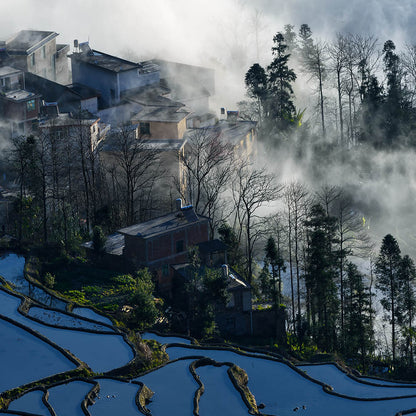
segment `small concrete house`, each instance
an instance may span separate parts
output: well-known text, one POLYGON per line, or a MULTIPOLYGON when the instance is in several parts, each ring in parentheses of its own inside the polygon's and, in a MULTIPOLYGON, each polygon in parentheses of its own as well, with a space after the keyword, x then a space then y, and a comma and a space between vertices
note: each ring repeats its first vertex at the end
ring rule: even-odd
POLYGON ((8 131, 7 134, 11 136, 17 136, 23 134, 30 134, 36 125, 40 106, 40 101, 41 95, 25 90, 25 79, 23 71, 9 66, 4 66, 0 68, 0 117, 7 126, 8 131))
POLYGON ((57 44, 56 39, 59 33, 48 31, 22 30, 5 41, 0 42, 0 47, 2 50, 2 57, 6 64, 62 84, 67 84, 69 81, 69 74, 67 53, 69 52, 69 45, 65 44, 57 44))
POLYGON ((58 114, 58 115, 39 122, 39 131, 44 134, 49 135, 53 135, 62 140, 73 140, 76 144, 80 138, 89 146, 91 151, 95 151, 99 142, 104 138, 110 127, 100 122, 100 119, 92 116, 88 117, 74 117, 69 114, 58 114))
POLYGON ((134 63, 90 48, 88 43, 81 43, 75 52, 70 55, 72 71, 72 82, 82 84, 98 90, 101 94, 99 105, 100 109, 116 106, 122 101, 123 95, 128 91, 136 89, 153 84, 158 84, 160 80, 159 69, 157 65, 148 62, 134 63))

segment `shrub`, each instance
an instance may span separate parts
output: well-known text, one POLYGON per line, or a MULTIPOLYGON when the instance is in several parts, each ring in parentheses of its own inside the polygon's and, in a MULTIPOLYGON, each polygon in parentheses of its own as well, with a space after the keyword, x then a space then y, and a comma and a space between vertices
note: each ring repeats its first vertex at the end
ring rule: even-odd
POLYGON ((55 285, 55 276, 52 274, 48 272, 47 272, 44 277, 44 283, 47 287, 52 289, 55 285))
POLYGON ((106 236, 105 236, 101 227, 96 225, 93 229, 93 236, 92 238, 94 251, 98 254, 103 253, 104 251, 105 244, 106 240, 106 236))

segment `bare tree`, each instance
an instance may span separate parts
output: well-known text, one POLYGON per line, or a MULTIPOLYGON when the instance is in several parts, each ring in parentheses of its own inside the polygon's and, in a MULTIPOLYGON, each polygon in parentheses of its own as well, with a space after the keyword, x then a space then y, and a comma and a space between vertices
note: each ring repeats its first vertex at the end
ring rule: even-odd
POLYGON ((28 171, 31 142, 33 140, 33 136, 30 140, 24 136, 20 136, 12 139, 12 146, 10 152, 9 162, 11 165, 11 169, 15 171, 18 184, 19 182, 19 200, 17 222, 18 220, 18 240, 21 241, 23 237, 23 223, 24 199, 26 195, 26 189, 28 185, 29 178, 28 177, 29 173, 28 171))
POLYGON ((317 83, 317 88, 319 104, 322 133, 324 137, 326 135, 324 101, 323 85, 327 75, 327 63, 328 59, 327 46, 324 42, 320 41, 315 42, 312 38, 312 32, 307 24, 303 24, 300 29, 299 34, 301 42, 301 55, 300 53, 302 67, 305 73, 310 75, 310 79, 314 79, 317 83))
POLYGON ((137 136, 137 129, 133 126, 122 126, 114 131, 111 138, 109 153, 111 160, 107 165, 113 181, 113 186, 119 188, 122 195, 125 224, 133 224, 137 219, 138 207, 142 209, 153 187, 156 180, 164 173, 160 168, 159 153, 147 145, 146 141, 137 136))
POLYGON ((338 268, 339 272, 340 290, 341 320, 341 331, 342 341, 344 341, 344 298, 345 285, 344 284, 345 265, 348 257, 353 254, 357 256, 367 257, 371 249, 370 239, 364 228, 362 219, 358 212, 354 210, 353 204, 351 198, 342 191, 334 204, 333 212, 337 219, 336 235, 337 239, 339 263, 338 268))
MULTIPOLYGON (((309 206, 309 193, 305 185, 295 181, 287 186, 285 192, 285 199, 287 207, 288 217, 288 228, 290 245, 289 249, 291 262, 295 267, 296 277, 297 307, 297 320, 296 318, 298 334, 300 333, 301 323, 301 290, 300 286, 301 274, 300 270, 301 266, 301 250, 303 230, 303 225, 306 218, 308 206, 309 206)), ((291 284, 293 289, 293 273, 292 264, 291 265, 291 284)), ((293 290, 292 292, 292 301, 294 302, 293 290)), ((292 311, 292 319, 294 319, 294 311, 292 311)))
POLYGON ((235 212, 240 228, 239 235, 245 234, 245 241, 247 260, 246 276, 249 282, 252 283, 255 243, 264 231, 263 225, 265 224, 264 217, 259 215, 258 211, 279 198, 284 186, 277 184, 274 176, 266 172, 265 169, 255 169, 251 164, 246 161, 242 161, 236 168, 235 174, 232 186, 232 190, 235 212))
POLYGON ((345 145, 344 140, 344 129, 343 106, 343 102, 342 97, 343 93, 342 82, 343 74, 345 70, 346 61, 345 50, 345 46, 346 40, 344 35, 338 33, 334 42, 328 46, 328 52, 330 59, 330 70, 335 73, 336 79, 336 85, 338 100, 338 106, 340 129, 340 138, 341 146, 345 145))
POLYGON ((195 209, 199 214, 209 216, 212 220, 210 225, 211 229, 211 235, 213 235, 216 225, 220 223, 223 219, 220 213, 224 208, 224 199, 222 196, 229 184, 234 165, 234 147, 230 144, 224 141, 221 134, 217 129, 206 128, 193 130, 188 137, 183 152, 179 152, 179 160, 182 172, 182 181, 176 183, 177 187, 185 201, 193 205, 195 209))
POLYGON ((354 208, 353 202, 350 196, 349 197, 341 187, 325 185, 316 193, 318 200, 324 205, 327 215, 334 215, 337 219, 335 232, 338 249, 338 269, 340 289, 340 303, 341 333, 342 341, 344 341, 344 313, 345 303, 344 299, 345 285, 345 266, 347 262, 347 258, 352 255, 358 256, 367 257, 372 247, 369 237, 363 225, 363 221, 362 217, 354 208))
POLYGON ((408 83, 411 87, 411 95, 410 97, 412 105, 414 103, 416 92, 416 44, 407 44, 405 47, 405 51, 401 54, 400 58, 405 74, 406 80, 407 78, 408 83))
POLYGON ((351 145, 355 144, 356 130, 355 124, 356 116, 356 99, 360 92, 363 80, 363 73, 362 68, 366 68, 367 73, 373 72, 376 68, 380 55, 376 53, 377 40, 371 36, 363 37, 359 35, 354 35, 350 34, 344 37, 345 75, 343 85, 348 97, 348 128, 349 140, 351 145))

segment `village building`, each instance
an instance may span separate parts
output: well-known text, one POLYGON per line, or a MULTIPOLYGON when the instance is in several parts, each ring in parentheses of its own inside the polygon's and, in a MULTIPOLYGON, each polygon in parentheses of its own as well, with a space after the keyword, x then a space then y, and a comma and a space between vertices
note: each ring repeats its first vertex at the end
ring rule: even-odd
POLYGON ((182 206, 179 198, 177 209, 171 213, 117 231, 124 236, 124 246, 123 255, 135 264, 142 267, 149 267, 155 274, 159 291, 169 294, 172 288, 172 281, 173 273, 169 265, 188 262, 188 249, 202 242, 209 241, 209 218, 197 214, 192 206, 182 206))
MULTIPOLYGON (((125 267, 126 271, 143 267, 148 267, 154 277, 158 293, 170 298, 190 279, 191 267, 189 261, 189 250, 196 247, 201 264, 201 274, 207 266, 221 271, 222 277, 227 280, 228 303, 224 306, 216 305, 216 324, 221 331, 238 335, 250 334, 252 326, 252 315, 251 286, 234 270, 227 265, 227 246, 219 240, 209 240, 209 218, 196 213, 192 206, 182 206, 182 199, 176 199, 177 207, 174 211, 145 222, 120 229, 114 234, 107 237, 105 244, 105 252, 101 257, 101 263, 115 267, 125 267)), ((83 244, 92 253, 94 243, 90 242, 83 244)))
POLYGON ((122 102, 124 94, 128 91, 135 90, 142 87, 153 84, 159 84, 160 80, 159 68, 151 62, 134 63, 90 48, 88 42, 79 44, 75 43, 77 46, 74 52, 70 55, 72 71, 72 82, 88 86, 100 91, 99 108, 102 109, 117 106, 122 102))
POLYGON ((86 112, 87 113, 77 113, 76 115, 66 114, 57 114, 54 116, 50 116, 39 122, 39 134, 48 135, 56 137, 59 141, 64 142, 70 140, 74 143, 79 143, 81 139, 91 151, 95 152, 100 141, 103 140, 109 130, 109 126, 101 122, 99 118, 86 112))
MULTIPOLYGON (((222 305, 218 303, 214 305, 215 309, 215 322, 217 327, 222 334, 243 335, 251 334, 252 328, 252 289, 249 283, 244 280, 240 275, 227 264, 217 264, 210 267, 221 271, 221 277, 226 280, 227 284, 226 288, 228 297, 227 305, 222 305)), ((173 297, 180 296, 179 291, 183 290, 184 282, 190 282, 194 277, 195 269, 188 263, 183 263, 170 266, 174 270, 173 281, 174 290, 173 297)), ((204 274, 206 266, 203 262, 198 272, 204 274)))
MULTIPOLYGON (((175 210, 169 213, 144 222, 120 229, 115 234, 108 236, 105 246, 105 255, 119 265, 124 262, 129 267, 148 267, 154 274, 159 291, 168 295, 171 294, 174 271, 171 266, 188 262, 188 255, 190 247, 201 247, 201 260, 206 261, 209 266, 217 266, 226 262, 226 246, 218 240, 209 240, 209 218, 196 213, 193 206, 182 206, 182 200, 177 198, 175 210)), ((93 249, 92 241, 83 245, 88 249, 93 249)))
POLYGON ((21 69, 22 71, 29 72, 62 84, 66 84, 70 82, 70 76, 67 55, 69 51, 69 45, 65 44, 57 44, 56 39, 59 33, 48 31, 23 30, 4 41, 0 42, 0 58, 4 65, 9 65, 21 69))
POLYGON ((12 67, 4 66, 0 68, 0 118, 4 126, 6 136, 13 137, 24 134, 28 134, 32 132, 36 125, 40 108, 40 101, 41 95, 36 93, 31 92, 25 89, 25 76, 22 70, 12 67))
POLYGON ((186 64, 168 61, 161 59, 155 59, 151 61, 158 65, 160 72, 160 77, 164 84, 168 87, 171 92, 170 97, 174 100, 182 102, 183 104, 192 109, 195 114, 202 115, 210 112, 209 100, 215 93, 215 71, 209 68, 186 64))
POLYGON ((98 110, 98 100, 100 96, 100 92, 92 88, 85 85, 74 83, 76 84, 63 85, 31 73, 25 73, 25 82, 27 90, 41 94, 42 100, 46 103, 55 103, 58 107, 60 113, 78 113, 81 111, 88 111, 92 114, 97 114, 98 110))

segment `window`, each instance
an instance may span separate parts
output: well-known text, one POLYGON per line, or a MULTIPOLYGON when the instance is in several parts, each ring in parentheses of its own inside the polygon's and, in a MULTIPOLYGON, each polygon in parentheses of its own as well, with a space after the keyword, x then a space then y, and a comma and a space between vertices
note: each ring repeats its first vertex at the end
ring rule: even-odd
POLYGON ((143 135, 150 135, 150 123, 146 122, 140 122, 139 126, 140 130, 140 134, 143 135))
POLYGON ((27 101, 27 111, 34 111, 36 109, 35 100, 31 100, 27 101))
POLYGON ((52 70, 53 78, 56 79, 56 60, 55 55, 52 55, 51 58, 51 66, 52 70))
POLYGON ((31 66, 35 66, 35 53, 34 53, 30 55, 31 65, 31 66))
POLYGON ((162 276, 166 277, 166 275, 167 277, 169 273, 169 269, 167 264, 164 264, 162 267, 162 276))
POLYGON ((42 49, 42 58, 44 58, 45 60, 46 56, 46 46, 43 46, 42 49))
POLYGON ((176 242, 176 253, 179 253, 184 251, 184 241, 182 240, 180 240, 176 242))

